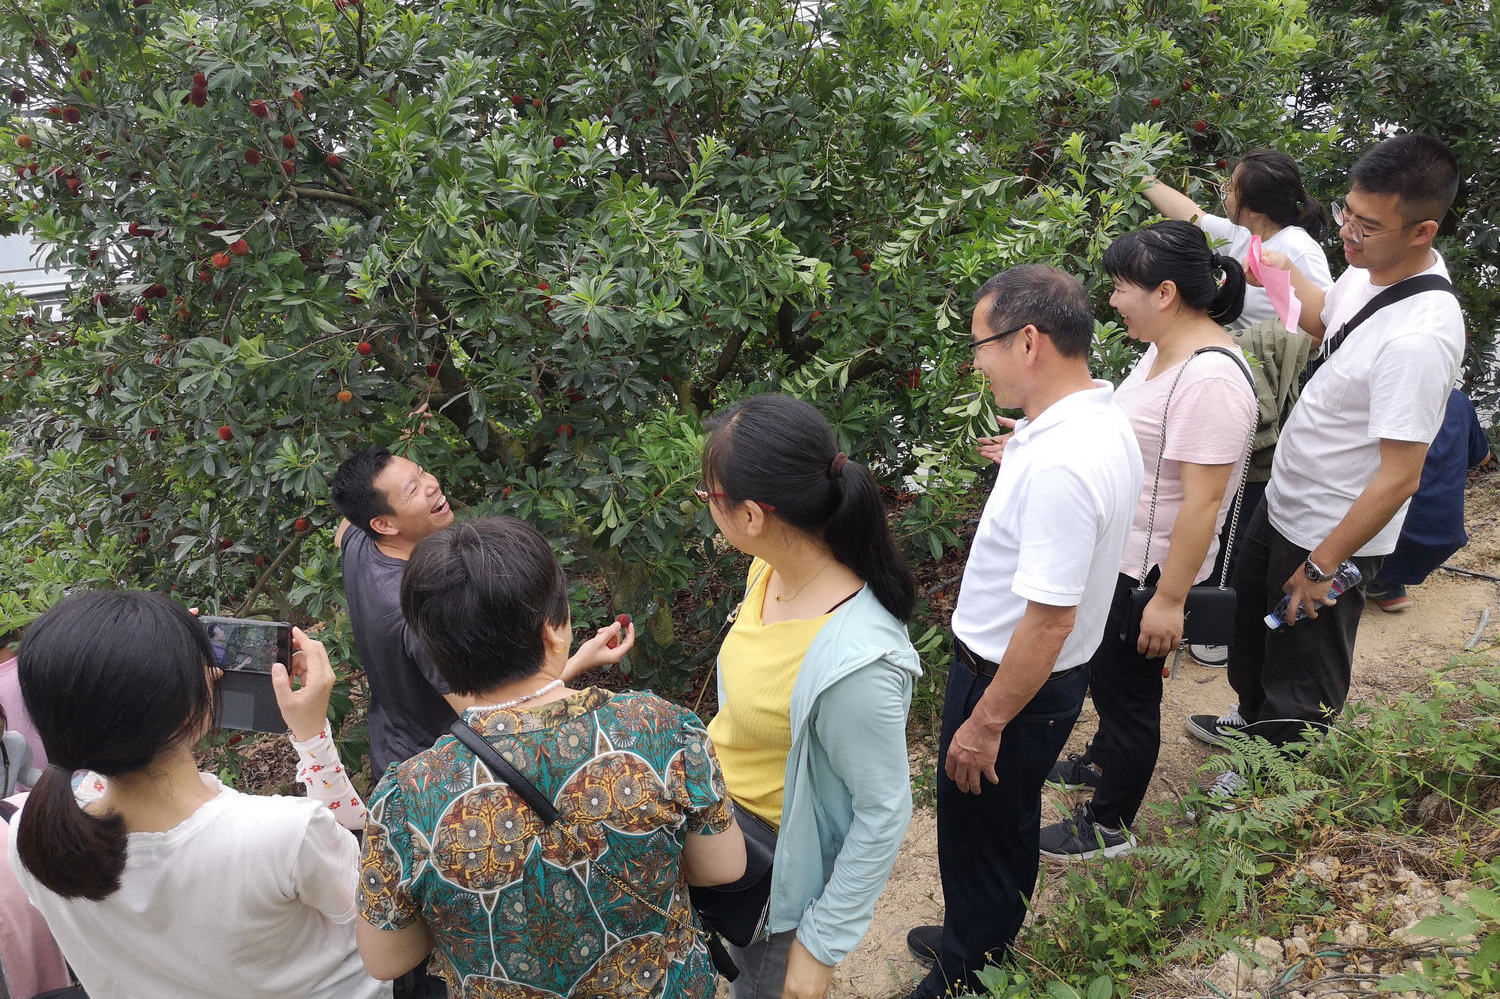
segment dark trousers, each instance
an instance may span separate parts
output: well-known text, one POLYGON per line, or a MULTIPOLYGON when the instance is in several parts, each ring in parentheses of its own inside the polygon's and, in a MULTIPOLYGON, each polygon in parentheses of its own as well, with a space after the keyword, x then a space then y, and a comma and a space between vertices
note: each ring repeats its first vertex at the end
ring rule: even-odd
POLYGON ((1293 544, 1270 525, 1266 505, 1262 504, 1252 519, 1238 553, 1232 582, 1237 594, 1236 626, 1228 664, 1228 680, 1239 697, 1239 712, 1250 726, 1247 731, 1280 746, 1298 740, 1308 725, 1325 729, 1343 709, 1349 690, 1356 630, 1366 602, 1364 582, 1378 574, 1382 557, 1354 557, 1363 579, 1358 587, 1341 595, 1334 606, 1321 608, 1316 619, 1308 619, 1271 631, 1262 619, 1282 599, 1285 581, 1302 566, 1309 552, 1293 544))
POLYGON ((984 782, 978 795, 961 793, 945 772, 947 750, 958 728, 967 720, 991 680, 977 675, 955 657, 949 669, 937 768, 938 858, 946 908, 940 957, 916 992, 925 997, 983 991, 974 974, 985 966, 1002 961, 1022 923, 1038 872, 1041 791, 1047 772, 1060 753, 1079 714, 1089 678, 1085 667, 1052 677, 1004 729, 995 767, 999 784, 984 782))
POLYGON ((1131 612, 1131 592, 1138 583, 1123 573, 1118 578, 1102 642, 1089 663, 1090 685, 1099 720, 1091 757, 1102 770, 1091 808, 1095 821, 1113 827, 1131 825, 1146 794, 1159 753, 1163 680, 1161 671, 1166 657, 1147 658, 1121 640, 1131 612))
POLYGON ((393 999, 447 999, 449 993, 446 984, 441 978, 431 974, 426 969, 427 960, 425 958, 421 964, 393 982, 393 999))
MULTIPOLYGON (((1268 485, 1267 481, 1246 481, 1240 515, 1233 543, 1233 551, 1230 555, 1230 574, 1234 573, 1235 565, 1238 560, 1238 549, 1243 540, 1250 521, 1261 505, 1268 485)), ((1211 573, 1205 581, 1217 584, 1230 543, 1229 533, 1233 522, 1233 501, 1226 516, 1219 537, 1219 547, 1211 573)))

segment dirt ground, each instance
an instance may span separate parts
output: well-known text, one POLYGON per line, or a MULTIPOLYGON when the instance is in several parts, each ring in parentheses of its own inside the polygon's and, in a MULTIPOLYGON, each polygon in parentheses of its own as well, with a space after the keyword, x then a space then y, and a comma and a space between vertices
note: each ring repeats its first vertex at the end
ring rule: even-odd
MULTIPOLYGON (((1364 700, 1420 688, 1431 670, 1446 664, 1472 636, 1486 607, 1493 617, 1478 648, 1493 650, 1500 641, 1500 583, 1437 571, 1421 586, 1410 590, 1417 604, 1404 612, 1391 615, 1369 605, 1358 635, 1351 700, 1364 700)), ((882 999, 903 995, 919 980, 921 969, 906 951, 905 936, 910 926, 941 921, 942 903, 938 876, 935 815, 929 807, 917 809, 889 884, 876 907, 873 923, 861 945, 836 971, 833 999, 882 999)), ((1221 712, 1235 699, 1223 669, 1203 668, 1184 655, 1175 679, 1167 685, 1163 708, 1163 747, 1147 802, 1165 801, 1194 780, 1194 772, 1213 750, 1183 733, 1183 721, 1194 712, 1221 712)), ((1470 545, 1449 560, 1449 564, 1500 576, 1500 474, 1492 471, 1471 481, 1466 500, 1470 545)), ((1088 702, 1070 740, 1069 751, 1080 751, 1095 729, 1097 716, 1088 702)), ((1062 817, 1080 797, 1049 790, 1043 821, 1062 817)), ((1045 861, 1036 906, 1044 910, 1048 903, 1048 866, 1062 862, 1045 861)), ((1141 835, 1152 835, 1149 822, 1141 835)))

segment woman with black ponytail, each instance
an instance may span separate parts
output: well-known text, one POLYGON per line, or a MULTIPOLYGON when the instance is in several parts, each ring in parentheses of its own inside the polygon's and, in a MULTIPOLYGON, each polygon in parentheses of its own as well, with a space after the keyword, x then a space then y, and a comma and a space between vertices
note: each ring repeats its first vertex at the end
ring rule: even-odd
POLYGON ((719 712, 708 728, 736 806, 778 830, 764 930, 747 948, 731 948, 741 973, 732 988, 735 999, 823 999, 835 967, 861 940, 894 862, 912 810, 904 729, 919 662, 904 625, 913 611, 915 585, 890 532, 876 484, 867 468, 842 452, 828 423, 813 406, 787 396, 763 395, 744 400, 710 419, 699 493, 727 542, 752 557, 746 595, 718 654, 719 712))
POLYGON ((1120 236, 1106 250, 1102 263, 1115 284, 1110 300, 1123 319, 1129 335, 1150 345, 1113 398, 1131 421, 1144 462, 1144 487, 1136 505, 1104 634, 1089 664, 1089 681, 1100 724, 1091 755, 1101 766, 1062 760, 1053 770, 1087 769, 1067 783, 1093 784, 1094 799, 1079 806, 1072 817, 1041 829, 1041 854, 1058 859, 1083 859, 1127 853, 1136 843, 1129 830, 1145 795, 1160 749, 1160 705, 1165 657, 1181 645, 1188 589, 1210 576, 1217 549, 1217 534, 1234 500, 1257 411, 1247 363, 1223 326, 1238 316, 1245 294, 1245 275, 1235 259, 1211 251, 1203 232, 1185 221, 1167 221, 1120 236), (1130 593, 1143 583, 1157 588, 1142 612, 1135 612, 1130 593))
POLYGON ((64 599, 28 627, 18 652, 21 693, 51 761, 12 825, 10 863, 21 886, 43 915, 79 980, 93 999, 202 996, 275 997, 291 995, 367 999, 390 996, 390 987, 367 976, 355 947, 356 839, 335 817, 335 807, 351 826, 363 823, 363 804, 349 786, 327 732, 326 711, 334 676, 322 645, 293 629, 294 664, 273 666, 273 686, 299 755, 309 798, 244 795, 199 772, 192 749, 215 721, 217 675, 209 635, 191 612, 162 594, 114 591, 77 593, 64 599), (78 793, 71 782, 75 771, 91 771, 78 793))
MULTIPOLYGON (((1205 211, 1189 197, 1152 176, 1145 194, 1155 208, 1168 218, 1196 223, 1222 246, 1220 252, 1240 262, 1245 258, 1252 236, 1260 236, 1264 248, 1284 253, 1310 280, 1326 290, 1333 283, 1326 255, 1319 242, 1328 230, 1323 204, 1306 191, 1296 162, 1287 154, 1270 150, 1252 150, 1233 165, 1222 187, 1224 210, 1222 217, 1205 211)), ((1278 318, 1263 287, 1248 287, 1240 316, 1225 324, 1233 330, 1278 318)))

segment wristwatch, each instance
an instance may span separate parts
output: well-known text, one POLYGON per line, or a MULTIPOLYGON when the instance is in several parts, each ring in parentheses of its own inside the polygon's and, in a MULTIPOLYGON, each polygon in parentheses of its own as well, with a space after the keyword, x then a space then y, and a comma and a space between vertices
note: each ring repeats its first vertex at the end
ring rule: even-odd
POLYGON ((1315 564, 1309 555, 1305 560, 1303 568, 1304 572, 1308 579, 1314 582, 1325 582, 1331 580, 1334 573, 1323 571, 1315 564))

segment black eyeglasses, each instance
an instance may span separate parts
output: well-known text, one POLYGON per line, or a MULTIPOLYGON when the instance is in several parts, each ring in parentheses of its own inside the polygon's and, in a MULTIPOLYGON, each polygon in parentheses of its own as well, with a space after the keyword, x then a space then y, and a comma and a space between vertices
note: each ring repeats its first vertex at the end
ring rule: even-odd
MULTIPOLYGON (((719 499, 730 502, 733 498, 729 494, 721 492, 712 492, 707 489, 704 483, 701 479, 693 489, 694 496, 701 502, 706 504, 712 499, 719 499)), ((775 506, 771 504, 756 500, 752 500, 767 513, 774 512, 775 506)))
POLYGON ((1366 239, 1376 237, 1391 232, 1407 229, 1419 224, 1422 220, 1406 223, 1405 225, 1374 231, 1368 230, 1360 220, 1348 211, 1346 202, 1335 202, 1331 207, 1332 215, 1337 226, 1341 229, 1348 225, 1351 243, 1359 245, 1366 239))
POLYGON ((1018 332, 1031 324, 1027 322, 1006 331, 977 340, 971 340, 970 345, 977 355, 978 349, 982 346, 989 343, 1001 340, 1018 332))

